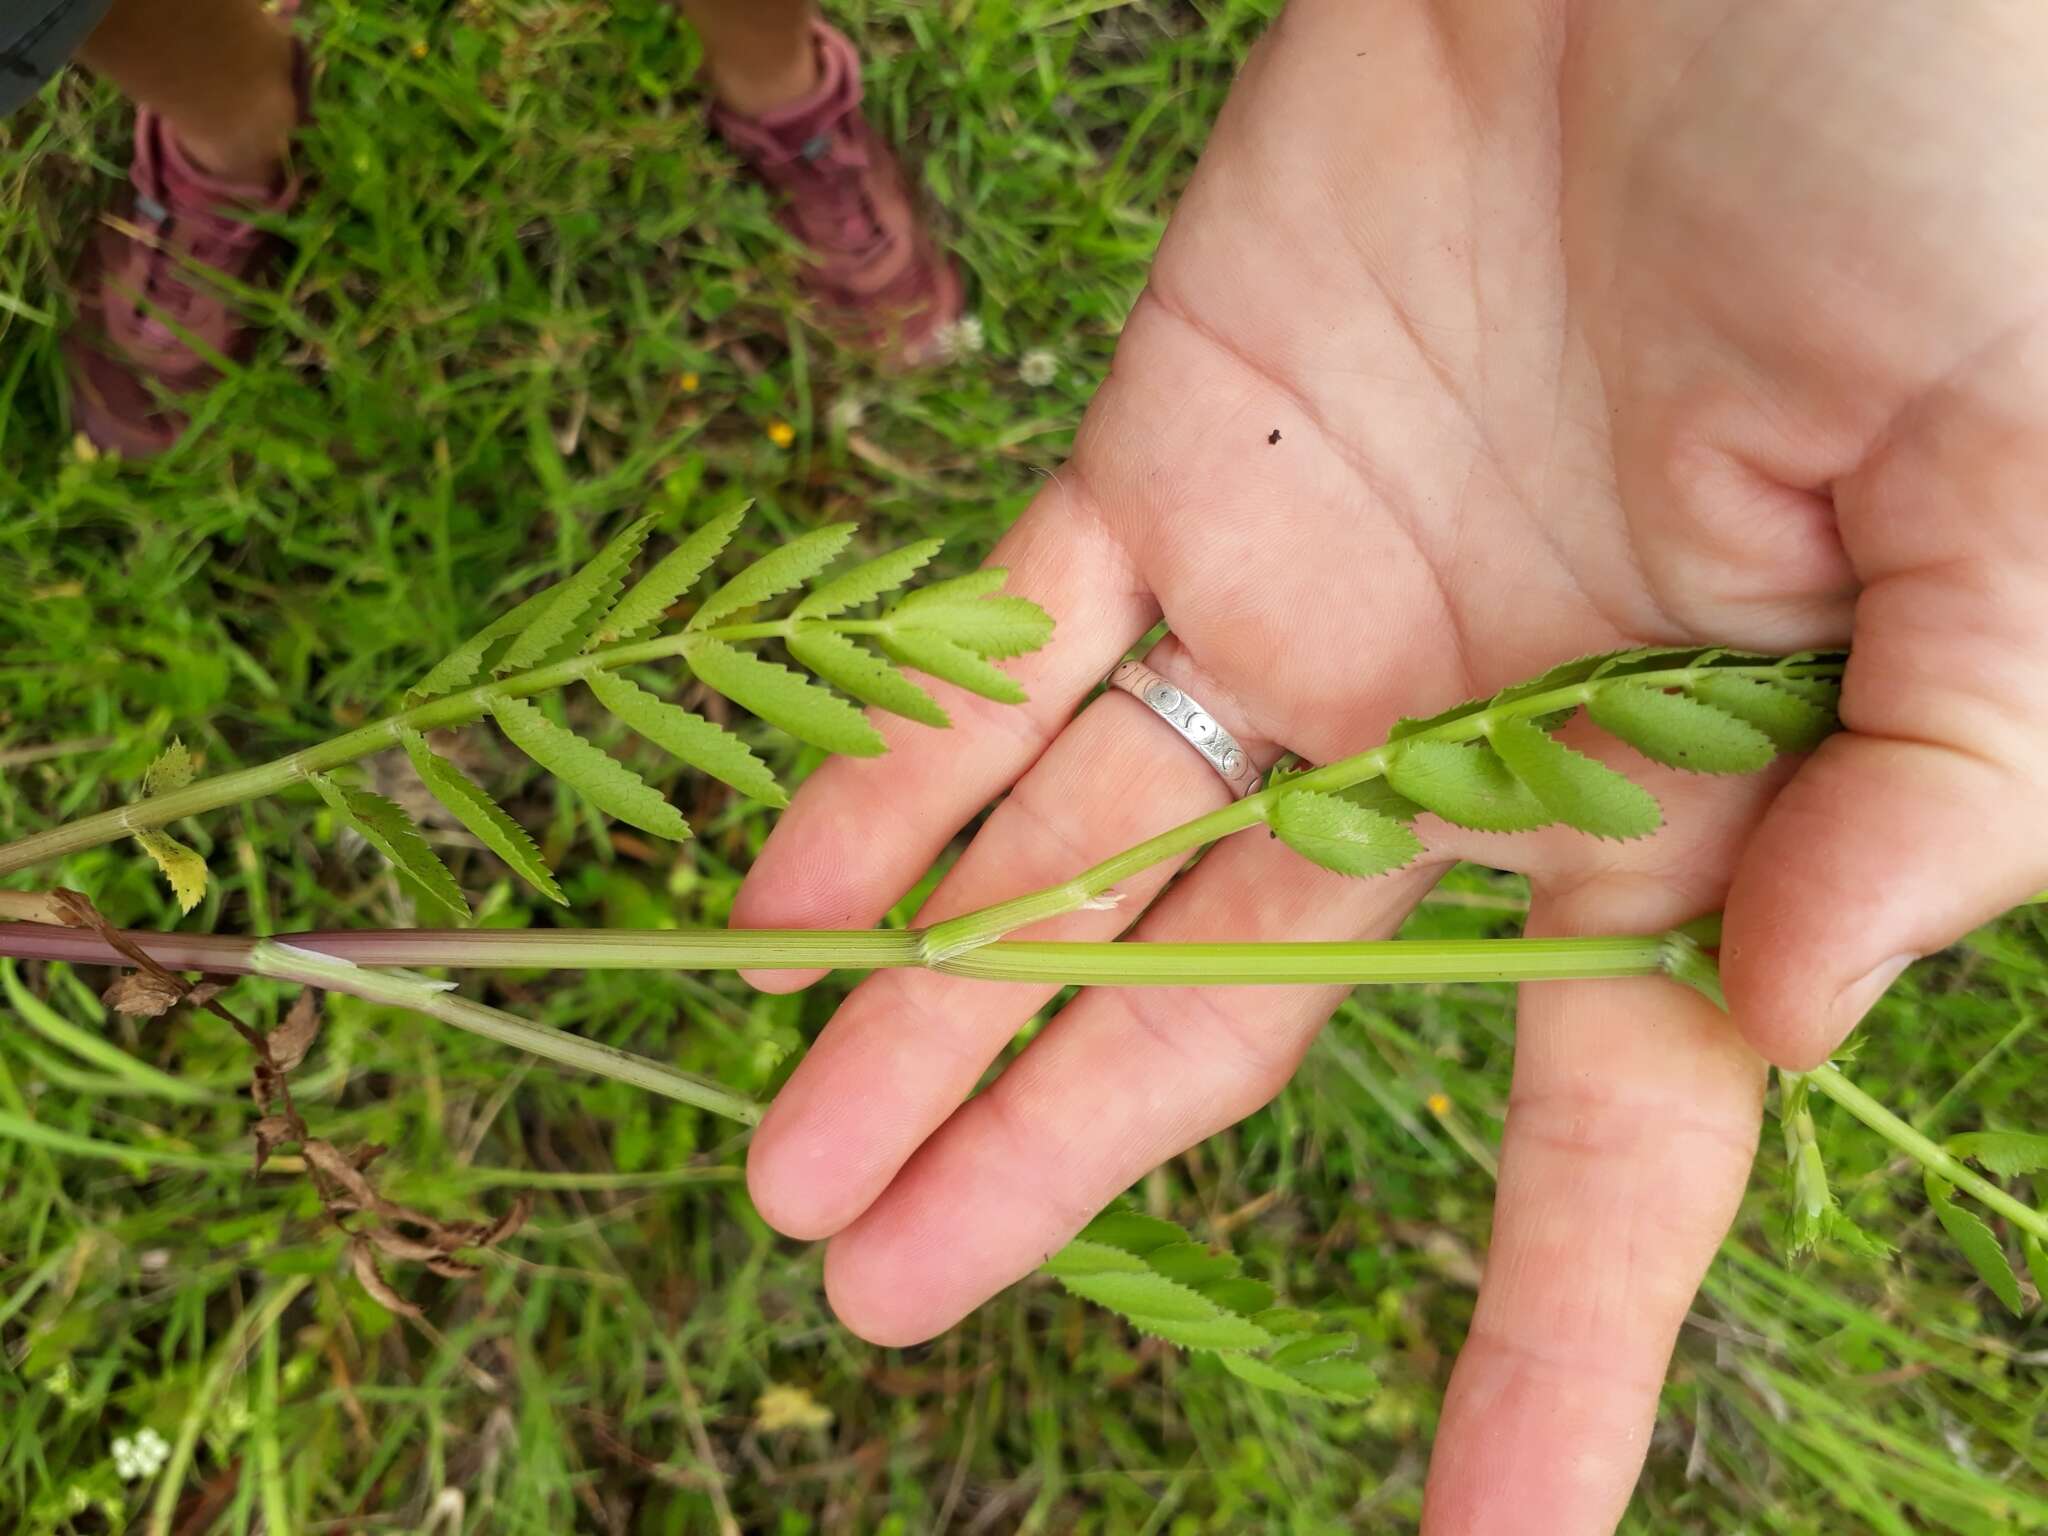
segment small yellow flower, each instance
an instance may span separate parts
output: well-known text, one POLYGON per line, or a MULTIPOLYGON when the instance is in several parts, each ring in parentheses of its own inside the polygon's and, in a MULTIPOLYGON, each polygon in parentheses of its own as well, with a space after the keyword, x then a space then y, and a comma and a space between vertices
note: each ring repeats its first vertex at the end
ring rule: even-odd
POLYGON ((1432 1114, 1442 1117, 1448 1114, 1452 1106, 1450 1099, 1441 1092, 1434 1092, 1427 1097, 1426 1105, 1432 1114))
POLYGON ((429 54, 429 45, 424 41, 417 41, 412 46, 410 51, 413 59, 418 60, 425 60, 429 54))
POLYGON ((770 421, 766 429, 767 436, 776 447, 786 449, 794 442, 796 435, 794 428, 788 423, 778 418, 770 421))
POLYGON ((700 375, 694 371, 686 371, 680 375, 678 382, 681 389, 688 394, 697 392, 701 384, 700 375))

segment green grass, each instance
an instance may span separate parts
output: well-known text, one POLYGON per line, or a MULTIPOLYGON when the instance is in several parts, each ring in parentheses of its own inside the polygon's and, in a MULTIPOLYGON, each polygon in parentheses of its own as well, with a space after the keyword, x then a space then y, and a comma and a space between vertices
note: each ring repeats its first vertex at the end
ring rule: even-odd
MULTIPOLYGON (((1297 1407, 1136 1338, 1042 1279, 1023 1284, 926 1349, 875 1351, 836 1329, 820 1300, 817 1251, 774 1238, 746 1205, 731 1127, 615 1084, 582 1081, 410 1016, 338 999, 299 1089, 308 1117, 337 1142, 384 1141, 392 1193, 450 1218, 498 1210, 525 1186, 540 1200, 530 1231, 467 1285, 400 1273, 431 1329, 382 1313, 348 1277, 302 1178, 248 1171, 247 1053, 204 1014, 141 1025, 104 1016, 91 977, 27 965, 0 1010, 0 1530, 117 1530, 157 1505, 170 1529, 491 1532, 899 1531, 1212 1532, 1412 1529, 1442 1385, 1470 1314, 1513 1041, 1505 990, 1447 986, 1359 993, 1278 1103, 1147 1179, 1141 1203, 1236 1245, 1287 1293, 1344 1311, 1387 1385, 1365 1408, 1297 1407), (147 1426, 192 1454, 176 1487, 121 1483, 111 1446, 147 1426), (764 1391, 796 1386, 832 1416, 816 1429, 755 1427, 764 1391), (120 1512, 65 1515, 74 1491, 120 1512)), ((568 571, 643 506, 684 519, 697 486, 756 495, 761 540, 853 516, 869 549, 943 533, 949 571, 974 561, 1059 459, 1238 59, 1271 4, 878 3, 834 8, 868 46, 872 110, 921 149, 924 176, 971 277, 988 350, 914 381, 876 379, 787 317, 792 265, 763 199, 706 139, 689 87, 695 44, 658 3, 407 6, 319 4, 320 117, 305 146, 312 181, 267 345, 204 405, 205 433, 148 468, 78 457, 60 408, 61 275, 124 162, 125 109, 75 78, 0 127, 0 837, 117 803, 173 732, 222 770, 316 741, 381 709, 438 654, 535 582, 568 571), (1052 387, 1021 384, 1016 362, 1039 347, 1060 360, 1052 387)), ((1903 1249, 1897 1261, 1780 1263, 1777 1140, 1680 1344, 1632 1532, 1981 1532, 2048 1528, 2041 1322, 2014 1322, 1973 1282, 1887 1147, 1823 1104, 1820 1135, 1851 1214, 1903 1249)), ((2048 947, 2029 913, 1910 975, 1863 1034, 1856 1079, 1930 1133, 2043 1122, 2037 1059, 2048 947)), ((497 975, 489 1000, 765 1095, 831 1010, 834 991, 765 999, 727 978, 497 975)), ((704 836, 676 854, 615 834, 475 733, 479 775, 506 793, 562 869, 578 923, 720 923, 768 818, 711 786, 675 789, 704 836)), ((395 880, 307 794, 179 826, 216 875, 192 926, 240 932, 413 920, 395 880)), ((61 873, 121 923, 170 926, 176 914, 143 858, 117 847, 75 857, 61 873)), ((1512 932, 1516 885, 1469 871, 1410 925, 1419 936, 1512 932)), ((447 850, 494 926, 555 922, 491 860, 448 835, 447 850)), ((746 727, 781 769, 811 766, 772 732, 746 727)), ((274 1018, 282 992, 247 982, 236 1005, 274 1018)))

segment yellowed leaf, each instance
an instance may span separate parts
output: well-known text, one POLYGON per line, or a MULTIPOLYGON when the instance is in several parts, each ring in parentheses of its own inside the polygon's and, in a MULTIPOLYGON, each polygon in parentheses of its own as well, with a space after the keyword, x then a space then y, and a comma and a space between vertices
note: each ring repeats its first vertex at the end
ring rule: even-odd
POLYGON ((160 830, 148 829, 136 832, 136 839, 165 875, 183 912, 190 912, 203 897, 207 883, 207 871, 204 861, 196 852, 160 830))

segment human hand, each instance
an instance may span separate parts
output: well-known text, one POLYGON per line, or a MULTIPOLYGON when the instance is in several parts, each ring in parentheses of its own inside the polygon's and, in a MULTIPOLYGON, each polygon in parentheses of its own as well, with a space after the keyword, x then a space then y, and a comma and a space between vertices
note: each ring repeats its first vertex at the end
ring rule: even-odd
MULTIPOLYGON (((1017 711, 950 694, 952 734, 883 722, 891 755, 821 768, 764 849, 733 920, 766 927, 873 924, 989 799, 1011 790, 922 913, 930 923, 1058 880, 1225 800, 1215 774, 1130 698, 1073 706, 1162 613, 1173 635, 1149 656, 1268 762, 1284 747, 1321 762, 1380 740, 1388 725, 1601 648, 1710 641, 1771 651, 1854 642, 1838 734, 1806 763, 1757 781, 1696 780, 1629 762, 1667 809, 1659 836, 1618 846, 1563 832, 1491 837, 1435 826, 1432 868, 1462 857, 1529 873, 1532 933, 1651 931, 1726 902, 1723 969, 1735 1019, 1661 980, 1527 986, 1493 1239, 1478 1310, 1445 1405, 1424 1531, 1596 1533, 1617 1521, 1641 1463, 1674 1333, 1739 1201, 1756 1139, 1766 1060, 1810 1066, 1850 1029, 1903 957, 1926 952, 2048 882, 2041 656, 2048 641, 2048 533, 2034 509, 2048 464, 2048 213, 1999 172, 2048 159, 2048 14, 2022 7, 1540 5, 1296 2, 1244 71, 1067 465, 993 556, 1061 622, 1052 646, 1012 668, 1033 699, 1017 711)), ((796 1237, 828 1237, 827 1290, 848 1327, 886 1344, 928 1338, 1035 1265, 1144 1172, 1277 1092, 1337 999, 1330 989, 1093 990, 1070 1004, 984 1094, 961 1101, 1050 988, 887 971, 857 989, 797 1069, 755 1138, 749 1184, 766 1219, 796 1237)), ((1391 933, 1433 870, 1348 882, 1255 835, 1228 841, 1156 903, 1170 870, 1126 883, 1118 911, 1072 913, 1034 936, 1150 939, 1361 938, 1391 933)))

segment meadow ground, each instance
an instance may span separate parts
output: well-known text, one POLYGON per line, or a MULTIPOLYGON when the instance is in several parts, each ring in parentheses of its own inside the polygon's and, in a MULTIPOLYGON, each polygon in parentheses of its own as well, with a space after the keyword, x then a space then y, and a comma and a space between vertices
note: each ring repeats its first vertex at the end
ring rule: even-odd
MULTIPOLYGON (((468 1284, 399 1273, 428 1326, 397 1321, 363 1295, 290 1162, 251 1175, 245 1048, 203 1015, 138 1025, 105 1017, 94 976, 29 964, 0 980, 0 1530, 217 1532, 1290 1532, 1412 1530, 1434 1418, 1473 1300, 1512 1050, 1511 995, 1485 985, 1359 992, 1278 1103, 1153 1175, 1136 1198, 1239 1251, 1287 1294, 1345 1310, 1386 1385, 1360 1409, 1285 1402, 1134 1336, 1041 1278, 1022 1284, 925 1349, 877 1351, 839 1331, 820 1300, 818 1252, 767 1232, 737 1183, 743 1142, 695 1111, 550 1069, 403 1014, 336 1002, 300 1093, 334 1140, 387 1142, 392 1192, 449 1217, 538 1193, 529 1231, 468 1284), (164 1077, 67 1049, 62 1021, 104 1032, 164 1077), (178 1449, 153 1483, 132 1474, 145 1430, 178 1449)), ((124 164, 125 110, 76 77, 0 127, 0 837, 119 801, 173 733, 218 769, 272 757, 384 711, 435 656, 646 507, 686 524, 694 485, 751 492, 759 541, 853 517, 867 548, 943 533, 949 571, 972 564, 1060 457, 1232 73, 1271 1, 929 0, 835 6, 868 48, 872 110, 921 149, 923 176, 969 272, 984 345, 924 378, 879 380, 785 317, 792 267, 763 198, 707 139, 689 88, 695 45, 657 0, 319 1, 320 117, 305 146, 313 177, 268 345, 203 407, 204 433, 150 468, 92 459, 71 444, 58 401, 61 274, 124 164)), ((1820 1136, 1849 1209, 1899 1256, 1780 1261, 1782 1151, 1768 1133, 1752 1194, 1680 1341, 1631 1532, 1990 1534, 2048 1528, 2041 1322, 2012 1320, 1952 1253, 1907 1164, 1823 1107, 1820 1136)), ((1862 1035, 1855 1077, 1928 1132, 2041 1124, 2042 919, 2025 914, 1912 971, 1862 1035)), ((545 787, 478 733, 479 768, 557 858, 580 924, 720 923, 769 815, 619 747, 691 811, 700 840, 658 852, 545 787)), ((727 977, 495 975, 484 991, 502 1004, 766 1094, 830 1011, 836 988, 764 999, 727 977)), ((249 933, 414 920, 395 879, 304 794, 185 824, 216 878, 191 926, 249 933)), ((122 923, 169 927, 176 910, 132 848, 105 848, 61 870, 122 923)), ((1466 871, 1412 921, 1417 935, 1513 932, 1519 889, 1503 876, 1466 871)), ((496 863, 444 829, 445 847, 494 926, 555 922, 496 863)), ((748 729, 782 770, 812 763, 771 731, 748 729)), ((283 998, 251 983, 236 994, 260 1016, 283 998)))

